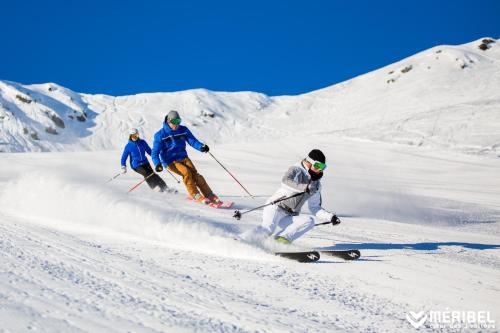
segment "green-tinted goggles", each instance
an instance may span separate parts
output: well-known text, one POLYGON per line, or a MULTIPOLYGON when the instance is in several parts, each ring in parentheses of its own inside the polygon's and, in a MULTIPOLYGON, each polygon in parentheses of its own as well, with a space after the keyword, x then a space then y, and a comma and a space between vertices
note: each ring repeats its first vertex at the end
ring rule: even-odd
POLYGON ((325 170, 327 165, 324 163, 317 161, 314 160, 308 157, 305 159, 310 163, 312 167, 318 170, 322 170, 321 171, 325 170))
POLYGON ((169 120, 170 123, 174 125, 180 125, 181 121, 181 118, 177 118, 169 120))
POLYGON ((315 161, 313 164, 313 167, 316 169, 323 171, 326 169, 327 165, 324 163, 315 161))

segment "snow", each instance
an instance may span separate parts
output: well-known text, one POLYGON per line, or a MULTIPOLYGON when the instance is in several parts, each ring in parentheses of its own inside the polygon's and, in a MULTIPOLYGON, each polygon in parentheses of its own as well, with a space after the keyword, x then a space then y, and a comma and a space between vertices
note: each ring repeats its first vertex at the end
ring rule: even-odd
MULTIPOLYGON (((347 82, 304 95, 272 97, 250 92, 224 93, 202 90, 117 97, 78 94, 54 84, 24 86, 13 82, 0 81, 0 99, 5 117, 0 123, 4 151, 26 153, 0 153, 0 331, 11 332, 195 332, 337 332, 350 331, 375 332, 415 331, 405 317, 410 312, 438 310, 489 311, 498 328, 500 317, 500 187, 498 149, 500 138, 498 49, 494 43, 487 51, 478 50, 477 41, 462 46, 440 46, 347 82), (235 201, 235 208, 243 211, 262 204, 275 191, 285 170, 314 147, 325 151, 328 166, 323 182, 323 206, 342 217, 340 226, 319 226, 297 241, 293 248, 360 249, 363 257, 354 263, 323 255, 318 263, 301 264, 269 254, 269 250, 288 248, 263 239, 244 244, 233 238, 260 224, 261 212, 247 213, 239 222, 232 218, 233 210, 216 210, 187 201, 185 189, 165 173, 160 174, 169 186, 179 189, 178 195, 153 192, 144 184, 128 195, 127 191, 142 178, 132 171, 106 183, 119 169, 119 161, 128 126, 139 126, 143 137, 149 140, 170 108, 177 108, 195 135, 209 143, 214 156, 229 168, 256 198, 252 200, 209 155, 189 150, 195 165, 222 199, 235 201), (66 123, 57 135, 46 133, 44 127, 56 125, 44 112, 47 107, 66 123), (27 126, 39 134, 39 140, 33 140, 21 130, 27 126), (15 96, 21 93, 39 102, 23 103, 15 96), (457 57, 470 65, 462 69, 457 57), (67 116, 82 115, 84 122, 67 116), (400 73, 411 64, 411 71, 400 73)), ((419 331, 436 331, 426 325, 419 331)))
POLYGON ((36 151, 72 151, 120 149, 122 139, 129 127, 139 127, 144 137, 151 139, 168 110, 179 109, 186 124, 190 126, 210 144, 236 140, 249 142, 263 138, 282 138, 299 132, 303 134, 326 133, 371 140, 437 148, 475 154, 498 156, 500 144, 500 116, 497 111, 500 106, 500 49, 496 42, 491 43, 486 51, 479 49, 482 39, 464 45, 435 47, 375 71, 324 89, 302 95, 270 97, 252 92, 225 93, 200 89, 169 93, 142 94, 117 97, 102 95, 78 94, 55 84, 24 85, 0 80, 0 149, 5 152, 36 151), (55 114, 66 126, 62 128, 51 119, 55 114))

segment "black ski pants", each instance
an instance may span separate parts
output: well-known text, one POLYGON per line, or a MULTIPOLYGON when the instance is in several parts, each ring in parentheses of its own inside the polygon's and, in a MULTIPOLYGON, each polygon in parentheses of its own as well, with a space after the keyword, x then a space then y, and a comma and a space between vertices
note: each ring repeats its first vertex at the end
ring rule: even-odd
POLYGON ((146 181, 151 189, 153 189, 158 186, 159 186, 160 190, 162 191, 166 190, 167 186, 165 182, 155 173, 154 172, 149 163, 140 166, 134 169, 134 171, 140 174, 145 178, 152 174, 154 174, 153 175, 146 179, 146 181))

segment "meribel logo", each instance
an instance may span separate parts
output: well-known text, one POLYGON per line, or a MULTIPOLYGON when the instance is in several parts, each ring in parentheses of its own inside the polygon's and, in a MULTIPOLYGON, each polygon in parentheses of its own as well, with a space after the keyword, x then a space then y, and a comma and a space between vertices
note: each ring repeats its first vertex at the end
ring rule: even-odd
POLYGON ((427 319, 427 315, 422 311, 417 313, 412 311, 410 311, 406 316, 407 319, 412 326, 417 329, 421 327, 425 322, 427 319))
POLYGON ((406 318, 411 325, 416 329, 418 329, 427 323, 427 327, 435 329, 496 329, 495 321, 491 319, 490 311, 471 311, 449 310, 442 311, 424 311, 416 312, 410 311, 406 314, 406 318))

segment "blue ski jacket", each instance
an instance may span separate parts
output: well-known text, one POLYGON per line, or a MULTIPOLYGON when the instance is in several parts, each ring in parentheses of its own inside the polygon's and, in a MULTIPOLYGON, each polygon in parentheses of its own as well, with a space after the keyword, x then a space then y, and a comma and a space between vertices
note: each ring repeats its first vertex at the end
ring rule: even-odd
POLYGON ((133 169, 145 164, 150 164, 146 156, 146 153, 151 155, 151 149, 147 143, 147 142, 141 139, 139 139, 136 141, 129 140, 124 149, 121 159, 121 165, 125 166, 128 158, 130 155, 130 164, 133 169))
POLYGON ((182 160, 188 157, 186 150, 186 141, 196 150, 200 151, 204 144, 197 140, 187 127, 180 125, 176 130, 172 130, 167 123, 163 123, 163 128, 154 135, 154 142, 151 156, 154 164, 156 167, 161 162, 165 167, 172 163, 172 162, 182 160))

